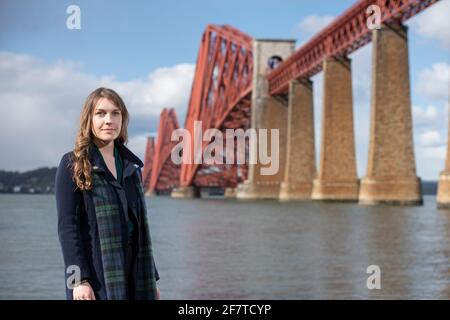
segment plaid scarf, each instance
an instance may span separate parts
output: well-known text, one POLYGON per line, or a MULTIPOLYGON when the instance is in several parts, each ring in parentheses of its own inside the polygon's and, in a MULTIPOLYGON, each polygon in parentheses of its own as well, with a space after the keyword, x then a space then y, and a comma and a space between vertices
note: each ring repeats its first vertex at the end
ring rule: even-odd
MULTIPOLYGON (((120 203, 114 187, 108 183, 104 176, 94 171, 92 173, 94 187, 92 190, 93 199, 97 221, 106 290, 108 300, 119 300, 128 299, 127 273, 126 270, 125 251, 122 232, 120 203)), ((156 299, 156 289, 155 270, 152 264, 152 247, 147 218, 147 214, 143 189, 140 177, 135 173, 132 178, 137 189, 140 203, 138 215, 140 239, 137 255, 135 261, 137 271, 135 279, 135 300, 152 300, 156 299)))

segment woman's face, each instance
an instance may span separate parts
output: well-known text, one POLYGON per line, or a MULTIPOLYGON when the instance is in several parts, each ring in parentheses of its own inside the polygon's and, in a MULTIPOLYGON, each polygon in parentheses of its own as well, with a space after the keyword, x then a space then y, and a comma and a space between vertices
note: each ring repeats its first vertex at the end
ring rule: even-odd
POLYGON ((115 140, 119 136, 122 124, 122 115, 120 109, 113 104, 112 102, 105 98, 101 98, 94 109, 92 128, 94 134, 97 138, 101 140, 107 144, 115 140))

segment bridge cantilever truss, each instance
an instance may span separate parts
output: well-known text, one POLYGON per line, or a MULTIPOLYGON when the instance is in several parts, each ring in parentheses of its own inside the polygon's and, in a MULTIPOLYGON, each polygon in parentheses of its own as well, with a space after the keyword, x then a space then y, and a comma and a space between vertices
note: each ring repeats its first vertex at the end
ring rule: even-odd
POLYGON ((149 190, 150 186, 151 175, 153 163, 153 159, 155 151, 155 147, 154 138, 152 137, 148 137, 147 142, 145 156, 143 171, 143 178, 144 190, 149 190))
MULTIPOLYGON (((245 128, 249 126, 250 112, 250 96, 252 84, 253 60, 251 37, 228 25, 222 26, 209 25, 204 32, 200 46, 190 99, 184 127, 194 136, 194 121, 202 121, 202 132, 210 128, 215 128, 223 131, 228 128, 245 128)), ((238 170, 235 165, 217 165, 213 167, 205 165, 194 164, 193 157, 189 163, 181 165, 180 186, 187 186, 193 184, 200 186, 219 186, 234 185, 245 179, 246 169, 244 165, 238 170), (198 179, 195 178, 198 171, 198 179)), ((208 144, 204 142, 203 148, 208 144)))
MULTIPOLYGON (((252 37, 228 25, 221 26, 208 25, 201 40, 187 113, 184 125, 193 138, 195 121, 202 121, 202 131, 212 128, 221 130, 241 128, 245 130, 250 127, 251 100, 253 75, 253 62, 252 37)), ((329 25, 268 74, 267 79, 270 95, 279 95, 287 93, 289 84, 292 80, 310 77, 321 71, 324 59, 334 55, 348 55, 371 41, 372 34, 367 25, 367 8, 371 5, 377 5, 381 10, 381 23, 403 22, 440 0, 360 0, 340 15, 329 25)), ((175 143, 170 141, 170 133, 165 128, 163 132, 161 123, 174 116, 174 111, 170 117, 167 110, 162 113, 151 173, 149 188, 153 190, 164 190, 175 184, 172 178, 176 175, 179 186, 208 186, 233 187, 247 178, 247 165, 216 165, 194 164, 194 152, 190 152, 192 159, 178 167, 168 164, 168 153, 175 143)), ((202 150, 207 146, 208 142, 203 142, 202 150)), ((189 146, 194 149, 193 140, 189 146)), ((168 129, 176 126, 166 125, 168 129)))
POLYGON ((381 9, 381 23, 399 22, 403 22, 420 12, 439 0, 361 0, 347 10, 304 45, 268 75, 269 87, 270 94, 274 95, 288 92, 289 82, 295 79, 305 78, 309 78, 321 71, 324 59, 334 55, 348 55, 371 41, 371 30, 367 27, 367 22, 368 15, 366 11, 369 6, 376 5, 381 9))
POLYGON ((176 142, 171 141, 171 135, 173 131, 179 128, 178 120, 174 109, 165 109, 161 112, 157 140, 154 150, 155 150, 151 169, 150 180, 148 187, 148 192, 158 194, 171 192, 170 191, 179 185, 179 178, 180 166, 171 161, 171 152, 176 143, 176 142))

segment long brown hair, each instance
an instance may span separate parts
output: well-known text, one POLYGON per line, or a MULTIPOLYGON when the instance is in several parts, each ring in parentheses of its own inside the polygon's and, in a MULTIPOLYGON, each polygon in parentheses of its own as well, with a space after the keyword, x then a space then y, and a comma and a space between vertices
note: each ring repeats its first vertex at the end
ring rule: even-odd
POLYGON ((80 190, 90 190, 92 186, 91 164, 89 158, 89 149, 95 138, 92 127, 93 114, 98 101, 102 98, 106 98, 120 110, 122 115, 122 123, 120 133, 115 142, 122 144, 127 143, 128 139, 127 129, 129 117, 127 109, 121 97, 113 90, 108 88, 100 87, 95 90, 87 97, 82 110, 79 123, 79 127, 73 152, 72 171, 72 179, 80 190))

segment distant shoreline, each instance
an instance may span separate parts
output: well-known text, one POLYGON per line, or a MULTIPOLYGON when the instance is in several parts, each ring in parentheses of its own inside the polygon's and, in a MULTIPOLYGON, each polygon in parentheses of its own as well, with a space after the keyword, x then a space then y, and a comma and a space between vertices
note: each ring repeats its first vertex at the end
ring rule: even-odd
MULTIPOLYGON (((422 183, 422 195, 431 195, 436 196, 437 194, 437 181, 425 181, 423 182, 422 183)), ((19 192, 9 191, 0 191, 0 194, 19 194, 40 195, 53 195, 55 194, 54 190, 53 192, 43 192, 17 191, 19 192)))
MULTIPOLYGON (((0 194, 55 194, 54 185, 57 167, 43 167, 31 171, 21 172, 0 170, 0 194)), ((423 195, 437 195, 437 187, 438 181, 434 181, 422 181, 422 191, 423 195)))

